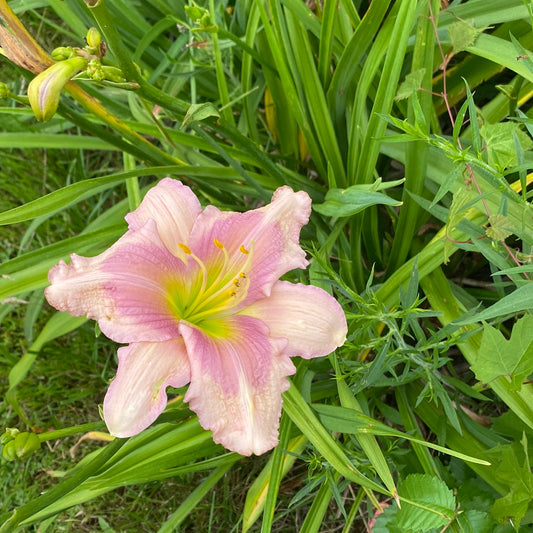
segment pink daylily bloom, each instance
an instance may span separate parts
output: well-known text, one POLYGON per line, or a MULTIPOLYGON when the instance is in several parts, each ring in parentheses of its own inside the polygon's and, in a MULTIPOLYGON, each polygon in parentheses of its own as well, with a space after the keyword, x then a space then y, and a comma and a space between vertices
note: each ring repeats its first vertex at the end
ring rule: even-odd
POLYGON ((190 384, 184 399, 198 416, 201 426, 212 431, 214 441, 243 455, 262 454, 277 444, 283 392, 290 386, 287 377, 296 371, 290 357, 314 358, 326 355, 345 342, 347 328, 344 313, 334 298, 320 288, 278 280, 282 275, 295 268, 305 268, 308 263, 299 244, 300 228, 308 222, 312 202, 307 194, 283 186, 275 192, 269 205, 243 213, 225 212, 209 205, 204 211, 193 192, 179 181, 166 178, 149 191, 137 210, 127 215, 128 232, 100 256, 85 258, 73 254, 69 265, 61 262, 50 270, 46 298, 56 309, 97 320, 102 332, 114 341, 129 344, 118 350, 119 367, 104 400, 104 417, 110 433, 121 438, 135 435, 153 423, 166 405, 166 386, 179 387, 190 384))

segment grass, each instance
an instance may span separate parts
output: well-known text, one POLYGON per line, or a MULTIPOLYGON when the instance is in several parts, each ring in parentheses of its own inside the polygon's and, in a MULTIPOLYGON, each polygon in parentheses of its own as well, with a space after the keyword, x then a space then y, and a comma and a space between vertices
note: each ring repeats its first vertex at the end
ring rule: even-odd
MULTIPOLYGON (((46 53, 58 46, 84 47, 87 28, 97 27, 108 50, 102 61, 125 79, 93 80, 90 68, 64 87, 53 120, 37 123, 26 101, 28 82, 47 65, 25 69, 16 52, 24 46, 26 60, 44 61, 41 52, 20 32, 16 44, 0 33, 0 66, 9 95, 0 102, 0 383, 6 394, 0 409, 1 426, 38 435, 42 448, 12 462, 2 460, 0 530, 71 531, 366 531, 376 509, 388 504, 371 531, 396 533, 404 531, 527 531, 533 522, 530 460, 533 425, 531 333, 533 329, 531 181, 532 9, 523 0, 470 0, 443 8, 438 0, 326 1, 311 7, 300 0, 209 2, 141 3, 105 0, 94 6, 45 0, 27 5, 0 0, 1 27, 15 28, 17 15, 46 53), (215 445, 180 398, 186 389, 172 390, 173 401, 152 428, 126 441, 99 440, 78 425, 90 422, 106 438, 98 407, 116 370, 116 345, 97 332, 93 323, 55 314, 43 297, 49 267, 72 254, 97 255, 125 232, 124 217, 156 181, 167 174, 188 184, 205 204, 239 212, 268 202, 274 190, 283 184, 310 194, 315 210, 300 239, 312 261, 306 272, 291 272, 286 279, 317 285, 333 293, 345 311, 349 329, 346 344, 325 358, 296 361, 298 370, 284 399, 279 446, 262 457, 240 458, 215 445)), ((101 50, 86 50, 99 65, 101 50)))

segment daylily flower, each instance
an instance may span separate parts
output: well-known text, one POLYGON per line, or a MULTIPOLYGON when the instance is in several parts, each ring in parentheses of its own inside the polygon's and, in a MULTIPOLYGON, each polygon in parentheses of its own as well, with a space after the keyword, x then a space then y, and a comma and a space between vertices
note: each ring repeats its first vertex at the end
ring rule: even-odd
POLYGON ((148 192, 138 209, 126 216, 130 230, 99 257, 85 258, 73 254, 69 265, 61 262, 50 270, 46 298, 56 309, 97 320, 102 332, 116 342, 130 344, 118 350, 119 367, 104 400, 104 417, 110 433, 121 438, 135 435, 150 425, 166 406, 166 386, 181 387, 190 383, 184 399, 198 416, 201 426, 212 431, 214 441, 243 455, 262 454, 277 444, 283 392, 289 388, 287 377, 296 371, 290 357, 314 358, 326 355, 344 343, 347 330, 345 315, 336 300, 320 288, 278 280, 287 271, 306 267, 308 263, 299 244, 300 228, 308 222, 312 202, 307 194, 283 187, 275 192, 269 205, 243 213, 221 211, 212 205, 203 210, 192 190, 175 180, 166 178, 148 192))

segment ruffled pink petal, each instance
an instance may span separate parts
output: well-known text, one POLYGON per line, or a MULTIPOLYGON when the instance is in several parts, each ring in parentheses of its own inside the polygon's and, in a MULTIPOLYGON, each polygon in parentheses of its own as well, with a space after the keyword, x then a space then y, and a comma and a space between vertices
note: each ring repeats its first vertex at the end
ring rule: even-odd
POLYGON ((253 316, 263 321, 269 328, 272 337, 282 337, 288 340, 286 351, 290 356, 299 356, 305 358, 321 357, 328 354, 345 342, 347 331, 347 325, 344 313, 338 302, 325 291, 317 287, 280 281, 273 285, 270 296, 259 300, 241 311, 242 314, 253 316))
POLYGON ((69 266, 62 261, 49 271, 50 286, 46 289, 45 294, 50 304, 60 311, 66 311, 75 316, 85 316, 98 321, 100 328, 105 335, 118 342, 162 341, 178 337, 178 320, 172 311, 169 296, 169 286, 187 286, 186 265, 168 251, 159 238, 154 221, 150 220, 141 230, 128 232, 105 252, 96 257, 86 258, 73 254, 69 266))
POLYGON ((181 387, 190 381, 190 368, 187 354, 182 338, 158 343, 135 343, 118 350, 119 365, 117 373, 108 390, 103 405, 104 418, 110 433, 118 437, 127 437, 137 434, 152 424, 164 409, 167 403, 166 386, 181 387))
POLYGON ((221 253, 214 243, 215 239, 224 245, 232 261, 231 265, 238 270, 246 260, 241 251, 241 245, 250 252, 251 258, 245 273, 250 280, 250 288, 245 303, 250 303, 258 298, 269 294, 272 284, 288 271, 297 268, 305 268, 308 263, 305 257, 305 253, 299 245, 300 228, 308 222, 311 210, 311 201, 306 192, 296 192, 285 186, 275 191, 271 203, 261 208, 243 213, 229 213, 207 208, 198 218, 192 230, 189 244, 195 254, 207 263, 221 253))
POLYGON ((213 439, 228 449, 244 455, 263 454, 278 443, 278 431, 282 400, 281 394, 290 386, 285 377, 295 372, 295 367, 283 351, 287 341, 269 339, 268 328, 260 321, 252 317, 235 316, 224 320, 220 327, 226 331, 224 337, 210 336, 198 329, 185 323, 180 326, 191 362, 191 383, 184 399, 189 402, 190 408, 197 413, 201 425, 213 432, 213 439))
POLYGON ((195 221, 202 209, 198 199, 189 187, 183 185, 180 181, 169 178, 164 178, 156 186, 149 190, 138 208, 126 216, 130 230, 138 230, 144 226, 149 219, 153 219, 156 223, 160 238, 169 250, 175 255, 181 258, 183 253, 177 243, 188 243, 190 231, 195 221))

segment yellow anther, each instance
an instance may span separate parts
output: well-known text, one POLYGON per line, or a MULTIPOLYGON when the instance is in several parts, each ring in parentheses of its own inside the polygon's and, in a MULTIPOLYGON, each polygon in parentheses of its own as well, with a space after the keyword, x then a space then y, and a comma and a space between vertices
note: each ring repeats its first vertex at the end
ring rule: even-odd
POLYGON ((233 282, 234 286, 236 287, 240 287, 240 281, 238 279, 234 279, 233 282))
POLYGON ((248 255, 249 253, 249 251, 243 246, 245 245, 241 245, 239 249, 241 253, 248 255))
POLYGON ((222 250, 224 247, 222 243, 216 238, 214 238, 214 243, 216 247, 222 250))
POLYGON ((229 297, 233 297, 237 294, 236 293, 235 291, 230 291, 229 295, 231 296, 229 297))
POLYGON ((239 275, 240 278, 246 278, 246 276, 244 272, 241 272, 239 275))
POLYGON ((192 252, 188 246, 186 244, 182 243, 178 243, 178 245, 186 254, 191 255, 192 253, 192 252))

